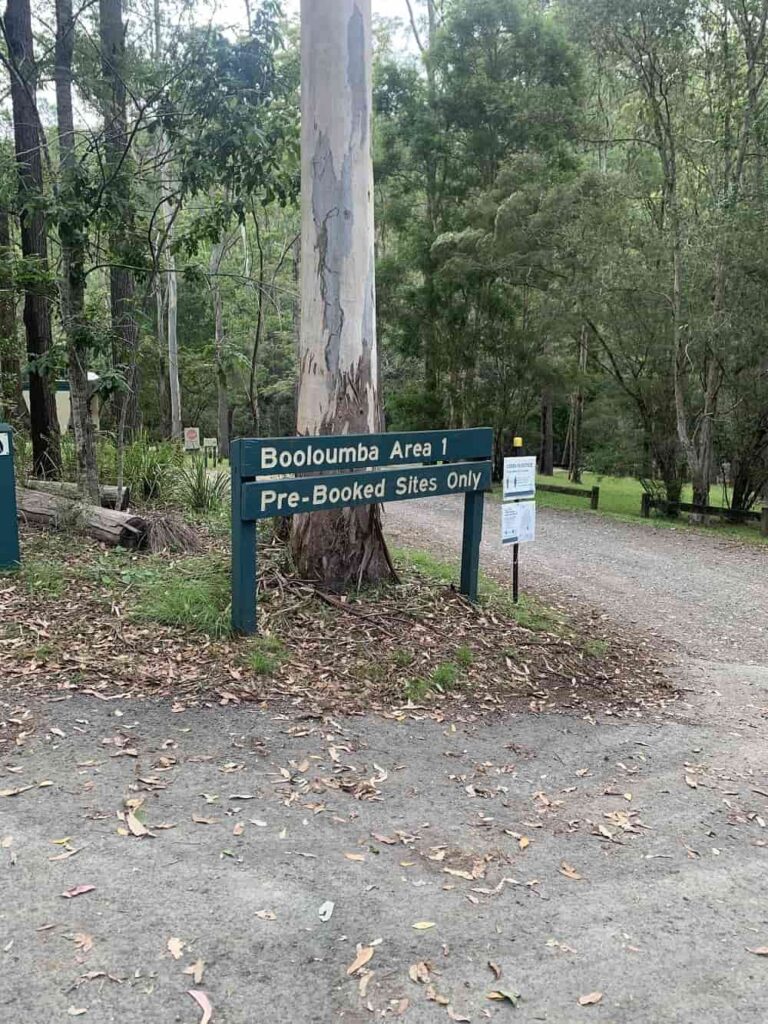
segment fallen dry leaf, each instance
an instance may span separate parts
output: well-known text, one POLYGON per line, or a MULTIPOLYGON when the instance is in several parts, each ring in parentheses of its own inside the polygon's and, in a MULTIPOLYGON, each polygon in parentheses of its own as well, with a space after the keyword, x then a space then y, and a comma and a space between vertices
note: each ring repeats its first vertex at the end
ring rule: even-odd
POLYGON ((270 921, 276 921, 276 915, 273 911, 267 910, 261 910, 256 912, 255 911, 255 916, 261 920, 270 921))
POLYGON ((201 984, 203 976, 205 964, 201 959, 197 960, 184 969, 183 974, 192 976, 194 983, 197 985, 201 984))
POLYGON ((352 976, 369 963, 373 956, 375 951, 373 947, 369 946, 364 946, 359 949, 356 957, 348 967, 346 972, 348 976, 352 976))
POLYGON ((359 988, 359 994, 361 999, 366 997, 368 987, 375 974, 373 971, 365 971, 360 975, 359 988))
POLYGON ((508 1002, 513 1006, 517 1006, 520 998, 520 994, 509 990, 499 989, 489 993, 487 997, 488 999, 497 1001, 508 1002))
POLYGON ((365 862, 365 856, 360 853, 347 852, 343 856, 348 860, 356 862, 365 862))
POLYGON ((67 1011, 68 1015, 73 1017, 78 1016, 84 1015, 88 1012, 87 1008, 79 1008, 72 1006, 70 1006, 67 1011))
POLYGON ((685 781, 688 786, 693 789, 697 789, 698 785, 697 781, 691 775, 685 774, 685 781))
POLYGON ((142 837, 150 834, 149 830, 136 816, 131 810, 125 811, 124 819, 130 833, 135 837, 142 837))
POLYGON ((63 898, 71 899, 95 890, 95 885, 79 885, 68 890, 60 894, 63 898))
POLYGON ((525 850, 530 844, 530 839, 526 836, 521 836, 518 843, 520 849, 525 850))
POLYGON ((579 997, 578 1002, 581 1006, 593 1005, 599 1003, 603 998, 603 993, 596 991, 579 997))
POLYGON ((411 928, 418 930, 427 930, 432 928, 436 926, 435 922, 424 921, 420 921, 413 924, 411 928))
POLYGON ((183 949, 185 944, 179 937, 170 937, 167 942, 167 948, 174 960, 178 960, 181 958, 183 949))
POLYGON ((755 955, 762 956, 768 956, 768 946, 763 946, 761 947, 747 948, 747 951, 755 955))
POLYGON ((502 971, 500 967, 495 963, 491 961, 488 961, 488 966, 494 975, 495 980, 499 980, 502 975, 502 971))
POLYGON ((77 932, 73 937, 76 947, 86 954, 93 949, 94 943, 93 936, 87 933, 81 932, 77 932))
POLYGON ((409 978, 415 983, 425 983, 429 981, 430 970, 428 965, 424 962, 419 962, 409 967, 409 978))
POLYGON ((208 1024, 212 1018, 213 1011, 213 1007, 206 993, 200 990, 188 990, 188 994, 195 1000, 202 1010, 203 1014, 198 1024, 208 1024))
POLYGON ((0 790, 0 797, 15 797, 36 787, 30 785, 20 787, 0 790))
POLYGON ((243 822, 237 822, 233 828, 233 836, 239 836, 243 835, 245 827, 243 822))
POLYGON ((402 999, 392 1001, 391 1004, 393 1016, 402 1016, 407 1010, 410 1004, 409 998, 400 998, 402 999))
POLYGON ((433 985, 430 984, 426 989, 425 992, 427 1000, 433 1001, 440 1005, 447 1006, 450 1002, 448 998, 437 992, 433 985))
POLYGON ((325 923, 331 919, 336 904, 332 901, 326 901, 318 908, 318 915, 320 920, 325 923))
POLYGON ((566 861, 562 861, 559 870, 561 874, 570 879, 575 880, 579 880, 583 878, 576 869, 566 861))

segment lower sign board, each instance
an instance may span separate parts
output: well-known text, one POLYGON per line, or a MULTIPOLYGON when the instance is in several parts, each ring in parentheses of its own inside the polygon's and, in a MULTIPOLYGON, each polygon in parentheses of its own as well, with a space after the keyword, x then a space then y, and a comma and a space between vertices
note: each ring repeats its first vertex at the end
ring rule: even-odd
POLYGON ((281 515, 321 511, 364 504, 383 503, 440 495, 490 490, 491 484, 491 463, 457 463, 448 465, 402 469, 392 469, 319 477, 302 477, 245 483, 242 489, 242 520, 249 521, 281 515))
POLYGON ((533 500, 503 505, 501 522, 502 528, 502 544, 517 544, 535 541, 536 517, 536 505, 533 500))

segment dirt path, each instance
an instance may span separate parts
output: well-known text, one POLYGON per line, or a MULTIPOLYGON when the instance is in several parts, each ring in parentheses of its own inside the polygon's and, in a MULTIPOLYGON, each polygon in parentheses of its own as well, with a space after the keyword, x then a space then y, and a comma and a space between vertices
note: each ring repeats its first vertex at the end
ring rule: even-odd
MULTIPOLYGON (((396 1019, 412 1024, 470 1021, 630 1024, 765 1024, 768 958, 750 950, 768 949, 768 911, 762 893, 768 857, 768 760, 765 739, 768 691, 763 644, 767 595, 756 551, 575 516, 544 514, 540 542, 525 552, 526 580, 553 592, 562 587, 580 600, 675 643, 672 673, 687 688, 679 705, 628 719, 529 712, 476 722, 435 720, 416 709, 398 719, 313 717, 294 708, 228 707, 186 711, 163 702, 107 701, 62 693, 38 709, 38 734, 0 762, 0 1001, 10 1022, 198 1024, 206 1017, 189 992, 202 992, 213 1007, 212 1024, 351 1024, 396 1019), (127 801, 143 801, 141 816, 153 835, 133 836, 121 817, 127 801), (747 628, 737 618, 746 595, 752 616, 747 628), (489 995, 521 994, 518 1006, 489 995), (331 920, 321 921, 319 909, 333 902, 331 920), (718 571, 719 587, 709 587, 710 569, 718 571)), ((387 525, 400 543, 454 553, 461 518, 455 503, 438 501, 391 509, 387 525)), ((503 577, 508 556, 496 546, 496 509, 489 514, 484 562, 503 577)))

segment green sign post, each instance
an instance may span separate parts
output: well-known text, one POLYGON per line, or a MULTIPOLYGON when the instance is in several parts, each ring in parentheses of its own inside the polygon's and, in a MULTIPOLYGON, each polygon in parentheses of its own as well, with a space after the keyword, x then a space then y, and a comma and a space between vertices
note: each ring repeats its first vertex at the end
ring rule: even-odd
POLYGON ((15 488, 13 453, 13 430, 8 424, 0 423, 0 569, 17 568, 20 563, 20 553, 15 488))
POLYGON ((460 592, 476 601, 485 491, 491 488, 492 430, 484 427, 466 430, 271 439, 239 439, 231 444, 232 504, 232 622, 235 632, 252 635, 256 630, 256 526, 258 519, 449 494, 465 494, 460 592))

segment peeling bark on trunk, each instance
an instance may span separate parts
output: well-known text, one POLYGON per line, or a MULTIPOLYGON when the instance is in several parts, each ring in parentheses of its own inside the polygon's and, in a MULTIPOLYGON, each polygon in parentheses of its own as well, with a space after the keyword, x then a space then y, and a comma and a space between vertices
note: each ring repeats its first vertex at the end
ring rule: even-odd
MULTIPOLYGON (((297 434, 304 435, 363 433, 381 430, 375 314, 373 188, 371 141, 371 0, 302 0, 302 189, 301 324, 297 434)), ((295 518, 292 544, 300 574, 334 585, 378 581, 393 574, 381 527, 380 507, 365 506, 295 518)))
POLYGON ((88 369, 90 338, 85 315, 85 225, 78 221, 76 196, 77 192, 73 110, 72 103, 72 67, 75 27, 71 0, 56 0, 55 79, 61 175, 61 191, 65 200, 64 209, 70 208, 69 220, 64 215, 59 225, 62 263, 62 321, 66 338, 73 428, 77 456, 79 485, 94 502, 99 502, 99 481, 93 424, 90 413, 88 369))
POLYGON ((21 206, 20 220, 22 254, 28 264, 28 274, 34 265, 37 279, 26 285, 24 311, 28 355, 31 365, 29 374, 30 420, 35 476, 56 478, 60 475, 61 455, 54 392, 48 368, 43 365, 52 346, 51 318, 48 273, 47 235, 43 201, 42 139, 36 99, 37 71, 34 59, 30 0, 8 0, 4 19, 10 59, 12 64, 11 83, 15 148, 21 206))

